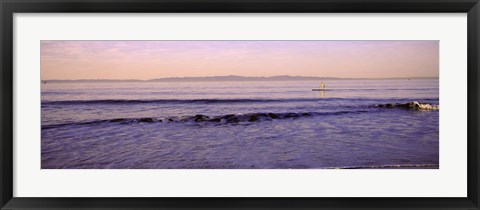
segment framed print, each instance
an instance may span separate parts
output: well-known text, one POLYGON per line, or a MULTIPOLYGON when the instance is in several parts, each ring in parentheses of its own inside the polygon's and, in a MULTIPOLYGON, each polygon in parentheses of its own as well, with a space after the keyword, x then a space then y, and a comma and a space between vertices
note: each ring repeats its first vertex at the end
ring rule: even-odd
POLYGON ((300 209, 312 208, 327 209, 385 208, 398 209, 478 209, 478 11, 478 1, 320 1, 153 1, 2 1, 2 55, 0 61, 2 65, 1 209, 50 209, 54 208, 117 209, 208 209, 273 209, 277 208, 300 209))

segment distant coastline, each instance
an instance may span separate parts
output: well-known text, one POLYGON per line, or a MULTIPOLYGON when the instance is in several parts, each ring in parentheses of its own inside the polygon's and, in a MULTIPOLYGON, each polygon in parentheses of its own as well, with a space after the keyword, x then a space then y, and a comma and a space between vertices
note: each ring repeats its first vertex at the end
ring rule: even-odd
POLYGON ((42 82, 51 83, 96 83, 119 82, 225 82, 248 81, 307 81, 330 80, 394 80, 417 79, 440 79, 437 77, 413 77, 391 78, 349 78, 327 77, 296 76, 291 76, 285 75, 266 77, 250 77, 242 76, 230 75, 228 76, 220 76, 198 77, 175 77, 161 78, 146 80, 128 80, 106 79, 88 79, 66 80, 42 80, 42 82))

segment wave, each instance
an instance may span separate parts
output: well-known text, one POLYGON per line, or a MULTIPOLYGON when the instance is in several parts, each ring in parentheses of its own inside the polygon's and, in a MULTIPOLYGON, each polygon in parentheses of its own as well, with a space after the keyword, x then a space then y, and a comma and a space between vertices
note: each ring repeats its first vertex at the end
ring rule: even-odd
MULTIPOLYGON (((140 100, 111 99, 93 100, 74 100, 52 101, 42 101, 42 105, 79 105, 102 104, 108 105, 141 104, 210 104, 233 103, 271 103, 294 102, 305 102, 328 101, 347 101, 358 100, 363 102, 368 101, 377 101, 380 99, 350 98, 304 98, 282 99, 245 99, 239 98, 241 99, 162 99, 140 100)), ((422 99, 417 99, 415 100, 426 101, 438 100, 438 98, 426 98, 422 99)), ((393 98, 389 100, 398 101, 407 101, 412 99, 393 98)))
POLYGON ((393 104, 391 103, 385 104, 381 104, 375 105, 375 107, 386 108, 400 108, 404 109, 423 110, 439 110, 439 105, 434 104, 420 103, 416 101, 411 101, 413 102, 403 103, 397 103, 393 104))
POLYGON ((368 108, 394 108, 414 110, 438 110, 440 105, 430 104, 424 104, 414 101, 412 102, 391 104, 393 103, 385 104, 380 104, 368 106, 359 106, 355 107, 364 109, 339 111, 321 112, 299 112, 277 113, 268 112, 262 113, 249 113, 245 114, 241 113, 216 116, 210 116, 201 114, 158 118, 149 117, 141 118, 122 118, 99 120, 80 122, 65 123, 61 124, 46 125, 42 126, 42 129, 47 129, 70 125, 85 125, 105 123, 118 123, 122 124, 141 123, 168 122, 211 122, 231 124, 246 122, 253 122, 269 120, 293 119, 303 117, 323 116, 330 115, 356 114, 369 112, 374 110, 368 108))
POLYGON ((368 112, 368 110, 358 110, 354 111, 348 111, 326 112, 319 112, 277 113, 249 113, 245 114, 241 113, 235 114, 230 114, 218 116, 210 116, 201 114, 193 115, 179 116, 159 118, 153 118, 149 117, 143 118, 120 118, 79 122, 66 123, 60 124, 46 125, 42 126, 42 129, 47 129, 73 125, 89 125, 107 123, 129 124, 138 123, 163 123, 186 122, 190 122, 199 123, 203 122, 208 123, 235 124, 246 122, 250 123, 262 121, 280 120, 287 119, 294 119, 304 117, 334 115, 355 114, 368 112))

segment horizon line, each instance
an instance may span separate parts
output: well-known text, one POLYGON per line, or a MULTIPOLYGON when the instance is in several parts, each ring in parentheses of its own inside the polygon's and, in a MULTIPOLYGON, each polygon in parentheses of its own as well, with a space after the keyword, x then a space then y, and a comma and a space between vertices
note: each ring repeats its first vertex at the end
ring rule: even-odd
POLYGON ((439 76, 411 77, 387 77, 377 78, 365 77, 361 78, 343 77, 319 76, 296 76, 286 75, 264 76, 251 76, 229 75, 222 75, 220 76, 198 76, 190 77, 186 76, 172 77, 166 77, 147 79, 85 79, 43 79, 40 81, 143 81, 145 82, 157 80, 176 79, 202 79, 206 78, 213 79, 211 78, 230 77, 238 77, 247 79, 251 78, 252 79, 266 79, 278 77, 286 77, 310 79, 337 79, 352 80, 359 79, 357 80, 388 79, 427 79, 425 78, 434 79, 439 79, 439 76))

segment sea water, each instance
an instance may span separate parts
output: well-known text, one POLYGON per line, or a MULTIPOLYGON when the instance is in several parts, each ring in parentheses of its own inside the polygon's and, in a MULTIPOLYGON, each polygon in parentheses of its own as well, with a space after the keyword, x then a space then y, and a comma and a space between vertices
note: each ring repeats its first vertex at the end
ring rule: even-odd
POLYGON ((393 79, 389 80, 337 80, 325 81, 326 91, 311 91, 320 87, 320 81, 228 82, 71 82, 41 84, 41 168, 46 169, 75 168, 98 169, 204 169, 257 169, 384 168, 406 167, 413 168, 439 168, 439 111, 427 109, 379 106, 387 104, 405 103, 416 101, 422 104, 439 105, 439 84, 437 79, 393 79))

